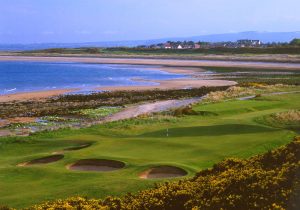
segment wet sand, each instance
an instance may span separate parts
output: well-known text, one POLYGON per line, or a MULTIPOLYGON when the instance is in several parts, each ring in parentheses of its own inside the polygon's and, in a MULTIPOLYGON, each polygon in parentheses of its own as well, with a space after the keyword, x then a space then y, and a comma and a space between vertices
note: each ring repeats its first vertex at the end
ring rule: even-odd
POLYGON ((0 103, 3 102, 21 101, 36 100, 40 100, 51 97, 63 94, 74 91, 79 90, 77 89, 58 89, 60 90, 56 90, 38 91, 32 92, 18 93, 12 94, 0 95, 0 103))
MULTIPOLYGON (((124 91, 145 90, 152 90, 156 89, 163 90, 176 89, 199 88, 205 86, 231 86, 237 84, 237 83, 233 81, 221 80, 201 80, 191 78, 193 79, 183 79, 152 81, 158 83, 158 85, 130 86, 108 86, 95 88, 95 90, 114 91, 124 91)), ((79 90, 80 89, 58 89, 60 90, 39 91, 33 92, 19 93, 3 95, 0 95, 0 103, 5 102, 22 101, 37 100, 41 100, 52 97, 79 90)))
POLYGON ((171 100, 166 100, 154 102, 149 102, 141 104, 131 106, 119 112, 107 117, 103 120, 102 119, 102 123, 123 120, 137 117, 145 114, 154 113, 170 110, 168 109, 174 109, 192 104, 201 101, 201 98, 190 98, 192 99, 171 100))
POLYGON ((158 85, 131 86, 110 86, 97 88, 100 90, 113 91, 127 90, 125 91, 142 90, 152 90, 157 89, 161 90, 180 89, 199 88, 205 86, 210 87, 215 86, 229 86, 236 85, 237 83, 233 81, 221 80, 211 80, 191 79, 176 79, 172 80, 152 81, 153 82, 157 82, 160 84, 158 85))
POLYGON ((119 58, 112 58, 90 57, 65 57, 61 56, 53 57, 24 56, 0 56, 0 61, 25 61, 58 62, 78 62, 87 63, 110 64, 125 64, 148 65, 156 65, 176 67, 216 67, 214 66, 223 67, 260 68, 282 69, 291 69, 300 70, 300 63, 287 63, 265 62, 238 61, 230 61, 208 60, 188 60, 166 59, 157 59, 119 58))

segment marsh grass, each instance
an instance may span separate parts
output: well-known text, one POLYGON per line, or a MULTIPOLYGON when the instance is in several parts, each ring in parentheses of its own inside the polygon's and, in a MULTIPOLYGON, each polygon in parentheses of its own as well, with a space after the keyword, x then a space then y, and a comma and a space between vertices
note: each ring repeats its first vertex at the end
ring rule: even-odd
POLYGON ((262 94, 272 93, 277 92, 291 91, 300 89, 297 86, 280 84, 273 85, 269 85, 262 83, 258 83, 250 82, 252 83, 248 83, 243 86, 233 86, 229 88, 226 90, 210 92, 204 98, 203 102, 219 102, 224 100, 237 98, 246 96, 250 96, 253 95, 258 97, 262 94))
POLYGON ((113 114, 121 110, 121 108, 119 107, 98 107, 100 108, 90 109, 83 109, 76 111, 73 112, 76 114, 77 114, 88 117, 89 118, 100 118, 108 116, 113 114))

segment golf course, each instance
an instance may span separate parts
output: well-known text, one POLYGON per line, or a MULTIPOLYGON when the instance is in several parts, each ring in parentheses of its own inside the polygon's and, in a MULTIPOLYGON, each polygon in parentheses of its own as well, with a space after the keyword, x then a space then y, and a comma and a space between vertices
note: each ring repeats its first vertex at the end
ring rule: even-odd
POLYGON ((0 144, 0 204, 6 205, 13 208, 24 208, 51 200, 64 199, 74 196, 85 196, 89 198, 104 198, 108 196, 122 196, 129 192, 133 193, 153 187, 155 183, 190 178, 200 171, 209 168, 228 157, 246 158, 263 153, 287 144, 298 134, 300 126, 298 122, 276 122, 277 113, 286 113, 300 109, 300 92, 294 92, 300 89, 294 86, 292 93, 262 95, 244 100, 235 98, 211 102, 203 101, 193 104, 188 114, 175 115, 169 112, 144 115, 136 118, 106 123, 80 129, 63 129, 51 132, 41 132, 25 137, 2 137, 0 144))

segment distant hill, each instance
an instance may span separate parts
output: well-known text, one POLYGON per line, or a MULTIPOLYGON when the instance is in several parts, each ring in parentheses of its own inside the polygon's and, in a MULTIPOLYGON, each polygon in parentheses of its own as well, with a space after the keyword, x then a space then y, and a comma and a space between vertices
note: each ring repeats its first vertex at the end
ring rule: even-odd
POLYGON ((241 39, 257 39, 265 43, 272 42, 289 42, 296 38, 300 38, 300 31, 296 32, 262 32, 251 31, 247 32, 233 33, 217 34, 207 35, 187 37, 179 37, 158 39, 146 40, 137 40, 123 41, 99 42, 77 43, 54 43, 20 44, 0 44, 0 51, 9 50, 7 51, 20 50, 34 50, 52 48, 67 48, 90 47, 131 47, 141 45, 148 45, 160 43, 168 41, 182 41, 186 40, 193 41, 218 42, 225 41, 235 41, 241 39))

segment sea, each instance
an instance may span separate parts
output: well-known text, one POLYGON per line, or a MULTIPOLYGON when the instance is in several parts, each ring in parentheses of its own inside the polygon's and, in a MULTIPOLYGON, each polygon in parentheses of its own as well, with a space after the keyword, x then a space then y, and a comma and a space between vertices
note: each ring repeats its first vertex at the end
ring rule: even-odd
POLYGON ((47 62, 15 61, 0 61, 0 95, 27 92, 48 90, 63 89, 78 88, 77 93, 88 93, 96 91, 94 90, 106 86, 124 86, 147 85, 157 85, 157 83, 149 80, 163 80, 178 79, 188 77, 187 75, 171 73, 159 70, 159 67, 152 66, 132 65, 106 64, 69 63, 65 62, 47 62))

